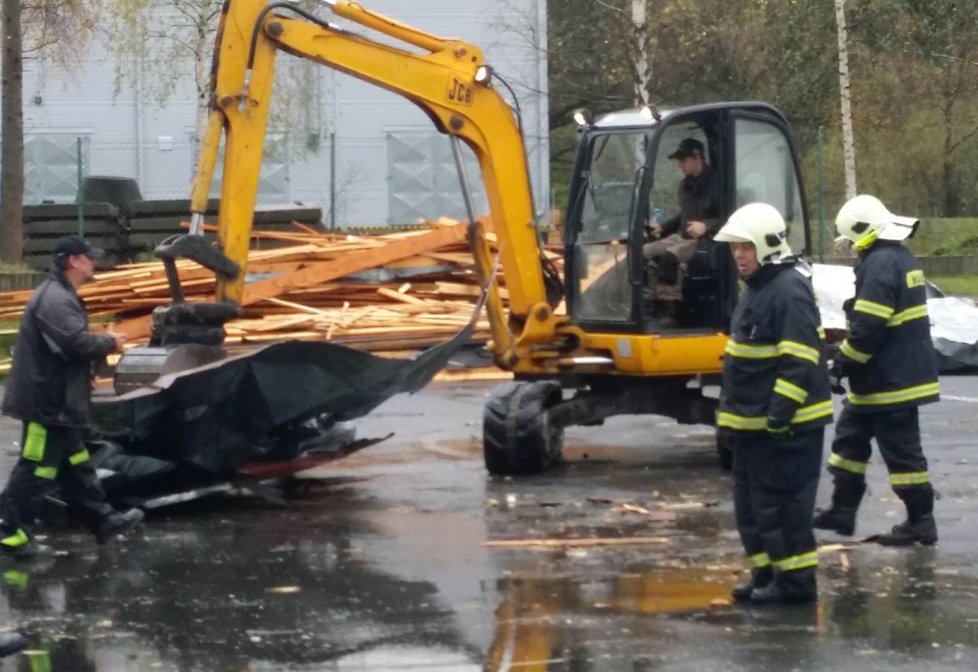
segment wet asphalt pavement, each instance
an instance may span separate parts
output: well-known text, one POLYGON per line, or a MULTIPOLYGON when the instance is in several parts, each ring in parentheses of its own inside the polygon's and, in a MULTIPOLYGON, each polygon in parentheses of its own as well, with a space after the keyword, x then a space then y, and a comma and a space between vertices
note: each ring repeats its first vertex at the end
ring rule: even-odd
MULTIPOLYGON (((600 427, 569 429, 564 464, 541 477, 514 480, 489 477, 481 462, 481 408, 494 383, 434 384, 415 396, 397 396, 357 424, 359 437, 396 435, 374 447, 310 473, 291 508, 279 509, 254 498, 217 498, 152 515, 139 532, 102 548, 81 531, 55 531, 47 539, 59 554, 27 564, 2 565, 0 622, 29 636, 31 650, 0 661, 0 670, 110 671, 421 670, 451 671, 840 670, 973 670, 978 668, 978 442, 978 376, 942 378, 945 401, 922 411, 922 432, 933 479, 942 496, 936 507, 941 541, 935 548, 889 549, 866 543, 844 551, 829 547, 820 555, 820 603, 814 607, 734 609, 725 602, 731 586, 744 578, 745 565, 733 522, 730 477, 716 466, 711 429, 649 417, 617 418, 600 427), (487 548, 486 540, 601 538, 647 537, 648 544, 573 548, 487 548)), ((870 467, 870 494, 862 509, 856 535, 882 531, 903 519, 902 506, 890 490, 879 458, 870 467)), ((4 471, 10 468, 19 426, 6 417, 0 421, 4 471)), ((822 478, 820 503, 828 501, 829 478, 822 478)))

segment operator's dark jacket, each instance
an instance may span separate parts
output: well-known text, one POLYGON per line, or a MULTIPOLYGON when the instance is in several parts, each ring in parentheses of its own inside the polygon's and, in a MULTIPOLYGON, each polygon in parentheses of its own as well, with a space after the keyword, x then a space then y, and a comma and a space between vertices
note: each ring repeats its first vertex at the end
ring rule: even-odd
POLYGON ((88 318, 84 303, 59 270, 55 270, 34 292, 26 305, 13 355, 13 362, 2 404, 3 413, 27 421, 33 421, 45 426, 83 426, 87 424, 91 390, 92 363, 115 350, 115 340, 110 336, 88 332, 88 318))
POLYGON ((811 269, 803 262, 795 260, 763 266, 747 280, 748 288, 740 300, 732 318, 731 334, 725 351, 723 381, 718 427, 730 431, 765 431, 769 417, 776 426, 790 424, 797 433, 829 424, 832 420, 832 407, 824 341, 824 337, 811 283, 811 269))
POLYGON ((837 361, 848 375, 851 388, 847 398, 848 406, 856 412, 877 412, 921 405, 939 400, 937 361, 930 335, 930 325, 927 311, 925 279, 912 253, 898 242, 876 241, 862 256, 855 270, 855 296, 845 304, 849 330, 848 336, 841 345, 837 361))
POLYGON ((686 175, 679 185, 678 192, 680 212, 662 224, 662 238, 678 232, 685 237, 689 221, 702 221, 707 224, 707 235, 713 235, 719 227, 720 222, 719 201, 719 188, 717 176, 709 165, 705 164, 699 176, 686 175))

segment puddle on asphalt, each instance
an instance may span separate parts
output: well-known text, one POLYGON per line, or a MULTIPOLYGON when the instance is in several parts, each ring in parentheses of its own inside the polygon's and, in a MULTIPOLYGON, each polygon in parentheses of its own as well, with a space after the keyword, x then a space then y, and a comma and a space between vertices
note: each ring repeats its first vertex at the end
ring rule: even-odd
POLYGON ((978 649, 978 580, 972 566, 952 567, 935 552, 917 549, 890 552, 868 547, 851 551, 845 565, 826 553, 819 573, 822 601, 814 608, 756 609, 733 607, 727 602, 731 586, 743 578, 739 558, 715 558, 705 549, 683 549, 684 538, 675 538, 659 566, 652 550, 567 552, 483 550, 486 521, 482 516, 445 511, 411 515, 379 508, 354 488, 340 488, 324 503, 331 511, 247 509, 223 510, 155 520, 144 534, 99 550, 78 533, 52 539, 70 554, 23 565, 0 566, 0 617, 8 627, 16 624, 29 638, 31 651, 0 661, 0 672, 181 672, 431 670, 442 672, 526 672, 718 670, 872 670, 911 663, 939 670, 974 670, 978 649))

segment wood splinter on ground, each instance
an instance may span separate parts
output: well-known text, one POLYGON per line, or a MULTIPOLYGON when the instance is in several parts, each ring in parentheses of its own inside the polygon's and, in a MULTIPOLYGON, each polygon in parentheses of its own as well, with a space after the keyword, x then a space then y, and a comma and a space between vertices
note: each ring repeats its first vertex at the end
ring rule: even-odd
POLYGON ((660 544, 669 543, 668 537, 614 537, 610 538, 545 539, 492 540, 483 542, 483 546, 491 548, 529 548, 534 547, 563 548, 586 547, 660 544))

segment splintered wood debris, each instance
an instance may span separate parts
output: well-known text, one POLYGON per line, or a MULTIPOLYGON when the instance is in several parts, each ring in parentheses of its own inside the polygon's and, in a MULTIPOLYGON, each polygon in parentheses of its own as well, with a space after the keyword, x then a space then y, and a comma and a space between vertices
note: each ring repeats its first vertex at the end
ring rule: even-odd
MULTIPOLYGON (((370 351, 401 352, 426 348, 448 339, 468 322, 481 291, 466 239, 466 224, 443 218, 408 232, 369 236, 320 231, 297 223, 295 232, 253 231, 254 249, 249 253, 242 317, 226 323, 226 344, 259 344, 288 339, 335 342, 370 351)), ((95 323, 102 321, 128 336, 127 347, 147 344, 153 309, 172 301, 161 261, 120 265, 99 275, 79 291, 95 323)), ((216 285, 213 273, 190 260, 180 260, 176 264, 187 301, 213 301, 216 285)), ((19 321, 31 290, 0 293, 0 320, 19 321)), ((485 314, 479 316, 473 339, 477 343, 486 343, 491 335, 485 314)), ((488 219, 482 221, 489 243, 495 248, 495 237, 488 219)), ((502 299, 508 300, 504 278, 500 277, 502 299)), ((559 253, 546 252, 557 265, 561 262, 559 253)))

